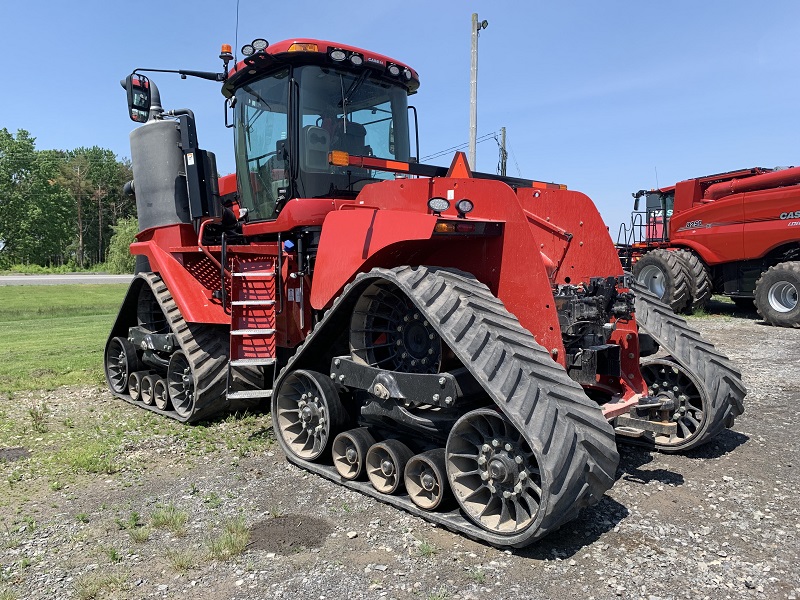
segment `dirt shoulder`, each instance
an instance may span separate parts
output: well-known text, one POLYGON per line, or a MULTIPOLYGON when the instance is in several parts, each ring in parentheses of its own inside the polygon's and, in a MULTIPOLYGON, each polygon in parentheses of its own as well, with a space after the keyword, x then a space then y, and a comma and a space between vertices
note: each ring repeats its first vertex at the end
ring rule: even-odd
POLYGON ((288 465, 271 435, 269 414, 228 420, 188 428, 164 421, 93 388, 63 388, 53 392, 18 394, 0 404, 0 598, 345 598, 633 598, 797 598, 800 594, 800 505, 796 427, 800 424, 800 331, 767 327, 754 319, 714 316, 690 321, 741 368, 748 391, 745 414, 715 442, 687 455, 667 456, 621 445, 622 459, 617 482, 600 503, 535 546, 512 554, 477 543, 288 465), (244 553, 234 554, 238 523, 247 527, 250 536, 244 553))

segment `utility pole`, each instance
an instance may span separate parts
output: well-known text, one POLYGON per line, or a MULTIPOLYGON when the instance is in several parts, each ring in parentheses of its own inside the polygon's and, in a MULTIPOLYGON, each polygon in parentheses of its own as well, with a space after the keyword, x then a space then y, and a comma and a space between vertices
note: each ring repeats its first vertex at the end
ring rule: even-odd
POLYGON ((506 142, 506 128, 502 126, 501 130, 500 149, 500 165, 499 163, 500 170, 499 174, 502 176, 506 176, 507 159, 506 142))
POLYGON ((471 63, 471 76, 470 107, 470 125, 469 158, 470 168, 474 170, 476 166, 477 120, 477 84, 478 62, 478 39, 479 31, 488 27, 488 21, 484 20, 479 22, 477 13, 472 13, 471 63))

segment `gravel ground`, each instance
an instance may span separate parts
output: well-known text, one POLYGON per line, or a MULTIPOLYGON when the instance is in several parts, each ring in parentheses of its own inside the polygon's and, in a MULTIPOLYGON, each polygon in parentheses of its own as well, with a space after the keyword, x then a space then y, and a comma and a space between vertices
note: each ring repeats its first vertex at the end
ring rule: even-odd
MULTIPOLYGON (((618 480, 603 500, 557 533, 524 551, 501 551, 464 538, 288 465, 274 442, 242 458, 233 448, 201 454, 178 435, 158 433, 123 448, 126 467, 115 474, 78 477, 62 488, 32 478, 13 484, 15 469, 22 469, 27 457, 8 454, 2 472, 10 496, 0 509, 6 544, 0 548, 0 598, 194 598, 201 599, 310 598, 583 598, 797 598, 800 594, 800 506, 796 428, 800 423, 796 406, 800 396, 800 331, 767 327, 754 318, 734 318, 725 314, 691 320, 693 325, 740 366, 748 391, 745 414, 716 441, 688 455, 669 456, 622 446, 618 480), (168 502, 189 514, 184 533, 153 528, 147 540, 136 543, 124 523, 132 510, 146 517, 168 502), (226 560, 209 558, 209 541, 234 516, 242 514, 251 531, 247 551, 226 560)), ((46 394, 55 420, 69 414, 74 419, 92 418, 92 412, 136 416, 136 410, 100 390, 68 388, 46 394)), ((229 421, 211 424, 208 434, 223 436, 229 421)), ((16 395, 14 406, 24 406, 41 395, 16 395)))

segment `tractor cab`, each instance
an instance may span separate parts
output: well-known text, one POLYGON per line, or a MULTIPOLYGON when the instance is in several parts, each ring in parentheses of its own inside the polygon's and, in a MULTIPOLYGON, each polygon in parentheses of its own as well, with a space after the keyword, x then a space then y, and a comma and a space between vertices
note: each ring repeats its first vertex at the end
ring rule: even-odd
POLYGON ((395 177, 393 173, 375 168, 376 161, 368 161, 371 166, 353 165, 350 157, 357 156, 407 163, 411 161, 407 97, 419 86, 416 74, 409 68, 385 57, 329 42, 306 40, 281 43, 265 48, 255 50, 256 43, 244 47, 242 53, 251 52, 230 74, 223 88, 234 115, 235 147, 240 205, 247 209, 247 222, 274 220, 286 201, 292 198, 330 198, 353 199, 366 184, 395 177))

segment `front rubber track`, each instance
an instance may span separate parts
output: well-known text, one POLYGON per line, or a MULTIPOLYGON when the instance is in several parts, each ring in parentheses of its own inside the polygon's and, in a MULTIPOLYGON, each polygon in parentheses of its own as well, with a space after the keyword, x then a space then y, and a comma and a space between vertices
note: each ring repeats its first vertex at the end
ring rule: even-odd
MULTIPOLYGON (((137 277, 143 281, 151 290, 166 318, 172 332, 176 337, 190 364, 195 381, 195 408, 189 417, 182 417, 173 410, 163 410, 132 400, 128 394, 114 394, 118 397, 134 405, 182 422, 191 423, 209 418, 232 409, 226 396, 227 369, 229 346, 229 333, 227 327, 186 322, 162 279, 154 273, 140 273, 137 277)), ((126 316, 120 315, 119 320, 126 316)))
POLYGON ((291 461, 336 482, 478 540, 502 547, 524 547, 574 519, 582 508, 598 502, 613 483, 619 459, 613 429, 603 417, 598 405, 587 398, 580 385, 570 379, 565 371, 487 288, 472 275, 457 270, 428 267, 400 267, 393 269, 376 269, 358 276, 344 291, 281 373, 275 389, 279 389, 284 376, 300 367, 328 371, 326 350, 348 325, 356 301, 364 290, 376 280, 391 281, 410 299, 481 385, 500 410, 523 435, 539 458, 543 486, 542 507, 531 526, 521 533, 505 536, 484 530, 455 510, 448 513, 428 512, 420 509, 405 495, 390 496, 379 493, 366 483, 343 480, 333 467, 300 460, 286 452, 291 461))
MULTIPOLYGON (((635 314, 640 329, 654 337, 660 346, 678 363, 697 377, 705 389, 709 405, 709 414, 703 431, 690 446, 680 447, 681 452, 704 444, 721 432, 724 428, 732 426, 735 418, 744 412, 743 401, 747 391, 741 379, 741 372, 734 367, 730 360, 702 337, 700 333, 689 326, 685 319, 675 314, 670 307, 642 285, 634 282, 633 287, 636 295, 635 314)), ((668 448, 661 449, 668 452, 668 448)))

